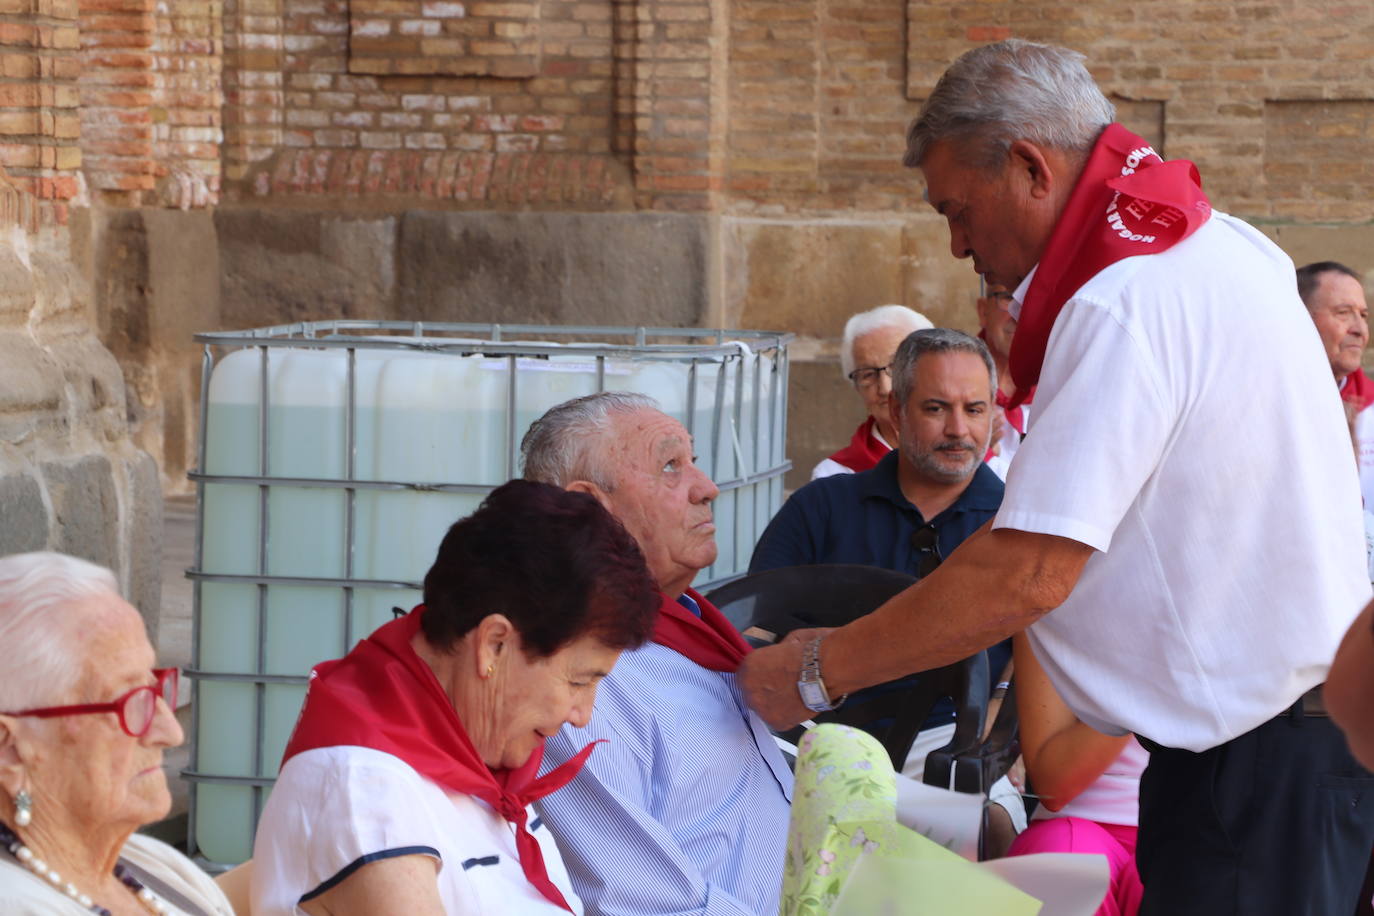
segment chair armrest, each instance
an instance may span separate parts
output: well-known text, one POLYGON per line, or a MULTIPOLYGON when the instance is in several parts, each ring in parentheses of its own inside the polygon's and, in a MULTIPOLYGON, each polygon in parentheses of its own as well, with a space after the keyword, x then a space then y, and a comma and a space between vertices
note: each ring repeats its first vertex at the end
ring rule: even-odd
POLYGON ((954 788, 958 791, 986 794, 993 783, 1007 772, 1020 754, 1019 725, 1013 684, 1007 691, 987 739, 975 746, 956 755, 954 763, 954 788))

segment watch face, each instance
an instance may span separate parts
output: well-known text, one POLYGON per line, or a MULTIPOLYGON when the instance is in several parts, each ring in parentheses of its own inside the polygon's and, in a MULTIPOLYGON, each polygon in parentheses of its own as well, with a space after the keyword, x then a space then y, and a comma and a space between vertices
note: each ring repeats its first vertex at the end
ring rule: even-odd
POLYGON ((820 682, 808 682, 804 681, 797 684, 801 698, 805 706, 813 711, 827 711, 830 707, 824 690, 820 682))

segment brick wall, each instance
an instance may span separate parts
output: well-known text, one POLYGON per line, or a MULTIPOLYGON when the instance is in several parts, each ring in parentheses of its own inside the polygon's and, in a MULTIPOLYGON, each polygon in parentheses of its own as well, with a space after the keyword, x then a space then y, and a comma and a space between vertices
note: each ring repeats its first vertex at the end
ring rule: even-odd
POLYGON ((909 31, 906 90, 913 99, 923 97, 950 59, 973 45, 1009 35, 1071 46, 1086 53, 1094 76, 1108 93, 1160 106, 1168 154, 1197 161, 1214 202, 1225 209, 1259 219, 1364 221, 1374 217, 1374 176, 1364 165, 1368 111, 1374 104, 1374 4, 1338 2, 1234 2, 1219 0, 1147 4, 1050 2, 958 4, 908 0, 909 31))
POLYGON ((221 0, 156 0, 156 25, 152 47, 153 72, 155 77, 151 115, 154 145, 152 150, 160 202, 184 208, 207 206, 217 201, 221 180, 222 102, 221 74, 223 55, 221 0))
POLYGON ((79 0, 82 77, 80 83, 80 143, 85 156, 84 173, 90 188, 108 202, 128 206, 159 202, 180 206, 207 206, 215 201, 219 183, 221 24, 219 0, 79 0))
POLYGON ((542 0, 534 4, 399 2, 391 19, 338 0, 231 0, 226 5, 226 175, 240 196, 326 194, 344 197, 391 195, 485 205, 630 206, 627 163, 611 154, 616 90, 612 49, 630 42, 621 31, 634 24, 614 15, 611 0, 542 0), (406 70, 485 70, 495 75, 456 76, 442 72, 400 75, 406 70))
POLYGON ((78 195, 80 165, 77 79, 80 72, 76 0, 0 0, 0 167, 0 196, 3 222, 18 221, 31 228, 41 221, 66 222, 67 202, 78 195))

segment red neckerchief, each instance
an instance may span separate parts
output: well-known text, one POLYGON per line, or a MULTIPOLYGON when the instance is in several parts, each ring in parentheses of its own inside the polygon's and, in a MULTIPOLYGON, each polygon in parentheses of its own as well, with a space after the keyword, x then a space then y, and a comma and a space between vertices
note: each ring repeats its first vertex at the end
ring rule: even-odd
POLYGON ((1003 408, 1007 420, 1018 433, 1024 437, 1026 431, 1025 426, 1024 414, 1021 404, 1032 402, 1034 394, 1033 387, 1023 401, 1013 405, 1012 398, 1004 393, 999 389, 996 393, 996 405, 1003 408))
POLYGON ((848 446, 832 454, 829 458, 855 472, 862 472, 873 468, 883 456, 887 454, 891 449, 878 440, 874 434, 876 421, 871 415, 855 432, 848 446))
POLYGON ((594 747, 590 744, 564 765, 535 779, 544 753, 541 745, 522 766, 514 770, 492 770, 483 762, 446 694, 428 665, 414 653, 410 642, 420 628, 423 604, 404 617, 383 625, 342 659, 324 662, 313 668, 303 708, 283 758, 283 763, 302 752, 321 747, 360 746, 382 751, 403 760, 421 775, 448 790, 480 798, 514 826, 520 863, 526 877, 551 903, 573 911, 548 875, 539 843, 526 829, 527 805, 563 787, 577 774, 594 747))
MULTIPOLYGON (((1013 405, 1011 397, 1002 392, 999 386, 994 399, 997 406, 1003 408, 1006 419, 1023 438, 1026 432, 1024 414, 1019 404, 1013 405)), ((980 329, 977 337, 986 344, 988 340, 985 329, 980 329)), ((1034 388, 1021 403, 1032 403, 1034 394, 1034 388)), ((988 460, 994 455, 993 451, 990 447, 984 460, 988 460)))
POLYGON ((660 610, 652 637, 653 641, 677 652, 692 661, 710 670, 722 672, 735 672, 751 648, 730 622, 719 610, 696 591, 690 588, 684 593, 696 603, 701 612, 700 618, 669 595, 662 594, 660 610))
POLYGON ((1197 167, 1187 160, 1162 161, 1143 139, 1117 124, 1110 124, 1098 140, 1052 234, 1022 304, 1010 351, 1010 370, 1017 387, 1011 402, 1014 406, 1025 402, 1039 379, 1050 332, 1064 303, 1093 276, 1117 261, 1131 256, 1163 252, 1189 236, 1211 217, 1211 205, 1203 192, 1197 167))
POLYGON ((1345 377, 1340 386, 1340 393, 1342 400, 1359 405, 1357 411, 1362 411, 1374 403, 1374 382, 1358 367, 1357 369, 1345 377))

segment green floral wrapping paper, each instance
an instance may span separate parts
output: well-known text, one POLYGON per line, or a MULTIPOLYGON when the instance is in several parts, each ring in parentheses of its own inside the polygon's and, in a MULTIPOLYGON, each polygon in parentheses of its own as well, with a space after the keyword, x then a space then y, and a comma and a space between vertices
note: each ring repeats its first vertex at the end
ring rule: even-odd
POLYGON ((887 753, 873 736, 846 726, 826 724, 809 731, 800 742, 780 907, 780 916, 838 916, 837 900, 845 911, 856 914, 959 913, 963 916, 1036 916, 1041 903, 896 822, 896 781, 887 753), (875 863, 860 871, 874 877, 873 886, 846 889, 846 881, 865 857, 875 863))

